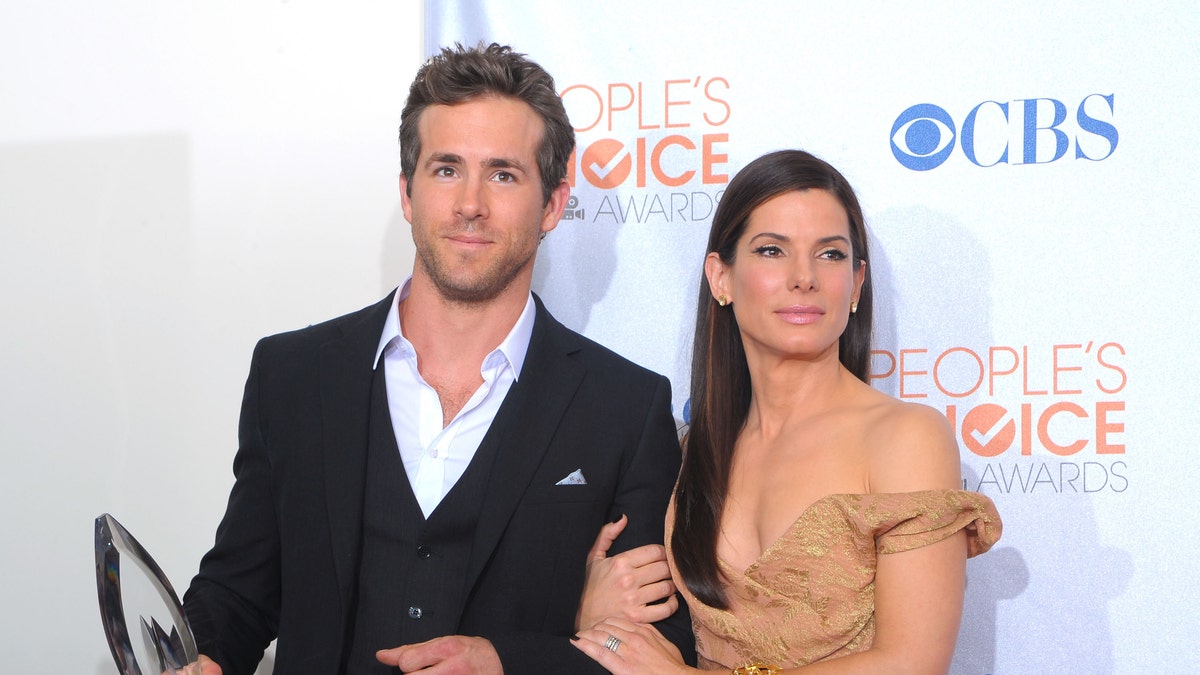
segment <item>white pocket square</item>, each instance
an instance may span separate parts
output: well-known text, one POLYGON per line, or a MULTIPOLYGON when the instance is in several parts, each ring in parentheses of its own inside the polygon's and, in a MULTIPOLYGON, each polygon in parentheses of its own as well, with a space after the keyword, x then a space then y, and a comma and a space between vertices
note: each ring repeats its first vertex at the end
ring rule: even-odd
POLYGON ((587 483, 586 479, 583 474, 582 469, 577 469, 558 481, 555 485, 586 485, 587 483))

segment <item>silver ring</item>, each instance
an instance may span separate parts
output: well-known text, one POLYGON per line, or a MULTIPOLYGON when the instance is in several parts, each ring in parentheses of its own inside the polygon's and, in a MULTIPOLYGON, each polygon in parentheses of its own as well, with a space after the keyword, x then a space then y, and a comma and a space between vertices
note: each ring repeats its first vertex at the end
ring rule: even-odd
POLYGON ((616 653, 619 646, 621 642, 620 639, 615 636, 610 634, 604 644, 604 647, 615 653, 616 653))

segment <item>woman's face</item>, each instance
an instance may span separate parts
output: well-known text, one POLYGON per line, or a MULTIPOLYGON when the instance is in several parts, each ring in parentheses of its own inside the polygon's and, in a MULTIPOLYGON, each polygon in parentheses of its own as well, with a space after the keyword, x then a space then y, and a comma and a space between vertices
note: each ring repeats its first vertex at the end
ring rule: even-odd
POLYGON ((705 262, 705 270, 714 299, 723 295, 731 303, 747 352, 760 351, 784 357, 817 358, 832 351, 836 359, 839 338, 847 325, 851 302, 858 302, 866 268, 855 269, 848 215, 834 195, 819 189, 786 192, 763 203, 751 213, 745 231, 737 243, 733 265, 724 265, 717 253, 710 253, 705 262))

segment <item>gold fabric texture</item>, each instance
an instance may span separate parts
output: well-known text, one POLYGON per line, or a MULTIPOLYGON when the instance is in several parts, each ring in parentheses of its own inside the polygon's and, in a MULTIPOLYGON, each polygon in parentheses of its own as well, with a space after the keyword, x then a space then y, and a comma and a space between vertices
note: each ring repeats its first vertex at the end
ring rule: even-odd
POLYGON ((771 545, 743 572, 718 561, 730 584, 725 588, 730 610, 718 610, 700 603, 677 576, 670 546, 674 504, 666 516, 668 553, 675 582, 686 600, 691 613, 701 668, 731 668, 759 661, 792 668, 869 649, 874 638, 874 581, 877 555, 906 551, 941 541, 961 530, 967 530, 969 557, 985 552, 1000 538, 1002 522, 991 499, 978 493, 956 490, 933 490, 898 494, 837 494, 824 496, 805 510, 779 539, 771 545))

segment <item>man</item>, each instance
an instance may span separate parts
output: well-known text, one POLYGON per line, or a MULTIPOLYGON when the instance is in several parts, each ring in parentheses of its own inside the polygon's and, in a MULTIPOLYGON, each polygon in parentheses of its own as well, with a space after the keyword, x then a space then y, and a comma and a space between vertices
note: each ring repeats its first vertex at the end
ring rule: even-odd
MULTIPOLYGON (((603 673, 571 644, 591 542, 603 524, 627 514, 629 524, 613 546, 613 552, 662 541, 663 514, 680 462, 666 381, 557 324, 529 288, 539 240, 556 226, 570 192, 564 176, 575 139, 552 79, 541 67, 503 46, 445 49, 419 69, 401 118, 401 204, 412 229, 417 254, 411 278, 376 306, 299 331, 266 338, 256 347, 242 407, 234 487, 214 544, 184 598, 208 672, 250 673, 276 635, 276 673, 396 672, 461 673, 603 673)), ((692 659, 690 627, 685 609, 657 625, 692 659)))

